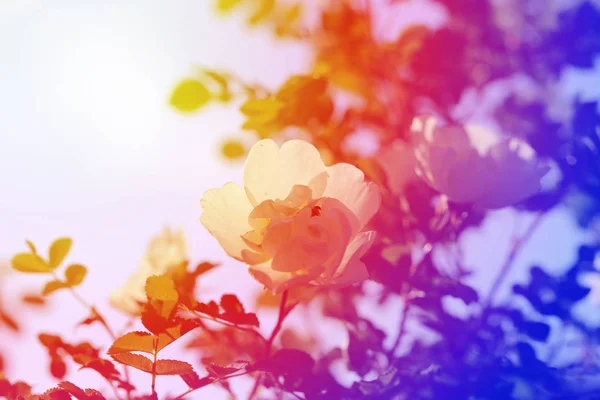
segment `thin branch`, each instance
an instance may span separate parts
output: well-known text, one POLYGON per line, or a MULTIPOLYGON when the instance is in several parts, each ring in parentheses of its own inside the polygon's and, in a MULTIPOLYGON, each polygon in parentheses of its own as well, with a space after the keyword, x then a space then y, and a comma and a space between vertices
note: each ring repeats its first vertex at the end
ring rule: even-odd
POLYGON ((406 324, 409 310, 410 306, 410 302, 407 296, 403 296, 403 303, 402 314, 400 319, 399 330, 394 342, 389 351, 388 355, 390 358, 394 357, 395 353, 399 346, 402 338, 406 332, 406 324))
MULTIPOLYGON (((67 288, 73 296, 84 308, 88 309, 90 313, 98 318, 98 320, 104 328, 112 340, 116 341, 117 337, 106 321, 103 315, 93 306, 84 299, 74 288, 69 286, 67 288)), ((128 367, 124 365, 124 372, 125 382, 130 384, 129 372, 128 367)), ((60 280, 57 274, 53 271, 53 275, 56 280, 60 280)), ((127 389, 126 399, 129 400, 130 398, 130 393, 127 389)), ((116 391, 112 382, 110 382, 112 387, 116 391)))
POLYGON ((237 325, 211 317, 203 315, 197 312, 186 307, 187 310, 199 319, 199 321, 195 321, 200 325, 200 324, 204 325, 204 328, 208 328, 200 320, 205 320, 215 322, 225 326, 229 327, 248 332, 253 334, 265 342, 267 341, 258 331, 252 328, 249 328, 237 325))
MULTIPOLYGON (((286 317, 294 308, 298 303, 292 305, 286 309, 289 294, 287 290, 283 292, 279 308, 278 318, 275 326, 271 334, 266 343, 265 356, 267 357, 270 355, 274 341, 281 329, 284 321, 286 317)), ((253 400, 257 393, 259 389, 262 378, 262 374, 259 374, 256 379, 255 383, 248 397, 248 400, 253 400)))
POLYGON ((529 226, 526 232, 519 238, 515 240, 512 248, 500 270, 499 274, 494 281, 491 289, 483 303, 484 308, 488 308, 494 300, 500 287, 508 275, 514 264, 516 258, 522 250, 525 244, 527 244, 543 220, 544 214, 541 213, 536 215, 533 222, 529 226))
POLYGON ((260 371, 256 379, 248 397, 248 400, 253 400, 256 395, 257 394, 262 382, 263 376, 261 372, 260 371))
POLYGON ((269 355, 274 341, 277 335, 282 328, 282 324, 284 320, 287 315, 291 310, 293 306, 288 310, 286 312, 286 305, 289 294, 287 290, 283 292, 279 308, 278 320, 268 340, 267 341, 267 345, 266 350, 267 356, 269 355))
MULTIPOLYGON (((210 384, 225 381, 232 378, 243 376, 248 374, 248 371, 245 371, 241 373, 236 373, 220 378, 215 379, 215 380, 210 382, 210 384)), ((205 385, 195 388, 190 388, 183 393, 179 395, 172 399, 173 400, 180 400, 184 399, 184 397, 193 392, 206 386, 209 384, 205 384, 205 385)))

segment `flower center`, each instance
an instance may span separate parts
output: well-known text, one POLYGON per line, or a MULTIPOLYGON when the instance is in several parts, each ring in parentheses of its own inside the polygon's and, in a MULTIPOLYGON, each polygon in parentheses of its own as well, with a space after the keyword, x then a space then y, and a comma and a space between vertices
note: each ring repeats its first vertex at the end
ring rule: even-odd
POLYGON ((244 261, 249 264, 259 264, 271 260, 271 266, 273 270, 297 274, 317 271, 322 272, 330 270, 338 265, 349 242, 352 234, 351 218, 355 218, 351 211, 337 199, 329 198, 312 199, 312 191, 306 186, 296 185, 285 200, 266 200, 255 207, 249 216, 249 224, 254 229, 241 236, 249 249, 243 253, 244 261))

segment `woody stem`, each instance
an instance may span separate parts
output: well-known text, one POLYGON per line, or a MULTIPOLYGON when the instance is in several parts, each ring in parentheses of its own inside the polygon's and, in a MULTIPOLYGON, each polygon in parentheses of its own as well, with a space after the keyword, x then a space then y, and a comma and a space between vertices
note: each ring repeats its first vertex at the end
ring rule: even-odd
MULTIPOLYGON (((278 318, 275 326, 270 336, 267 341, 266 346, 266 358, 270 355, 272 349, 273 343, 278 334, 281 330, 283 323, 285 319, 297 304, 297 303, 292 305, 286 309, 289 294, 287 290, 283 292, 279 308, 278 318)), ((256 379, 255 383, 248 397, 248 400, 252 400, 257 393, 260 387, 262 378, 262 374, 259 374, 256 379)))
POLYGON ((155 390, 156 382, 156 368, 157 356, 158 350, 157 352, 158 342, 158 337, 155 337, 153 341, 153 354, 152 375, 152 379, 151 386, 152 394, 156 396, 156 388, 155 390))

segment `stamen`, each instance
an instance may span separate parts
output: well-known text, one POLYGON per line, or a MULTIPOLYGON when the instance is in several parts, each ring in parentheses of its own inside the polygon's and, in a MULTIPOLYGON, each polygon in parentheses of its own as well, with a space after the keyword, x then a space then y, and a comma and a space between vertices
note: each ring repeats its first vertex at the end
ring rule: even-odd
POLYGON ((320 206, 314 206, 312 209, 311 213, 311 217, 320 216, 322 212, 322 210, 320 206))

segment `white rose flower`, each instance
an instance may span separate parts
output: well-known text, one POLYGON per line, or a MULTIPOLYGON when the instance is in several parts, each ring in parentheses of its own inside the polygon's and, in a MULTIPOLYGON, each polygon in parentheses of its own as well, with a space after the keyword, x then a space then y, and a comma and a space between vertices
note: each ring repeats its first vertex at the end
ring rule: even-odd
POLYGON ((148 246, 146 255, 141 260, 138 270, 132 275, 128 279, 123 286, 113 291, 110 296, 110 301, 112 305, 128 314, 134 315, 138 315, 141 310, 140 304, 146 302, 145 286, 147 278, 153 275, 160 275, 167 274, 188 260, 189 252, 187 243, 183 231, 179 230, 172 232, 169 228, 165 228, 161 234, 152 238, 148 246))
POLYGON ((290 140, 279 148, 273 140, 261 140, 253 146, 246 161, 244 172, 244 187, 234 183, 228 183, 221 188, 208 190, 201 200, 203 211, 201 221, 229 255, 247 264, 252 276, 276 294, 296 285, 306 284, 320 286, 346 286, 368 278, 368 271, 360 259, 375 240, 375 231, 362 231, 378 209, 381 201, 379 190, 375 184, 366 182, 362 171, 350 164, 341 163, 329 167, 325 166, 317 149, 310 143, 300 140, 290 140))
POLYGON ((412 124, 415 135, 415 152, 421 177, 432 187, 448 197, 452 201, 459 203, 470 203, 477 207, 485 209, 497 209, 515 204, 541 191, 540 179, 550 170, 548 166, 536 159, 533 149, 523 142, 516 139, 499 140, 493 132, 481 127, 468 125, 464 127, 454 125, 440 126, 434 117, 417 117, 412 124))

